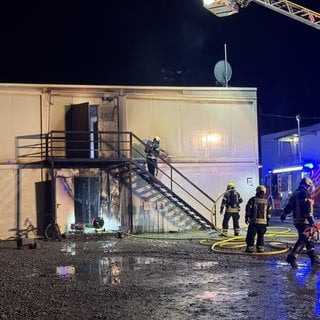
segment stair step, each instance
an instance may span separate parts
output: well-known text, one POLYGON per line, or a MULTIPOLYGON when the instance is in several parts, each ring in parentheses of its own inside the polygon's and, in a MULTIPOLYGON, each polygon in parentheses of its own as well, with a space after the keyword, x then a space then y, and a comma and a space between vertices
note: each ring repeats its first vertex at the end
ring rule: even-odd
POLYGON ((164 204, 165 210, 160 210, 161 215, 165 216, 168 220, 177 225, 183 225, 189 227, 197 226, 200 228, 212 229, 212 227, 205 218, 195 211, 166 186, 164 185, 156 179, 154 179, 148 175, 143 167, 135 166, 134 165, 133 170, 135 174, 132 180, 132 186, 138 196, 143 197, 153 202, 160 201, 164 204))

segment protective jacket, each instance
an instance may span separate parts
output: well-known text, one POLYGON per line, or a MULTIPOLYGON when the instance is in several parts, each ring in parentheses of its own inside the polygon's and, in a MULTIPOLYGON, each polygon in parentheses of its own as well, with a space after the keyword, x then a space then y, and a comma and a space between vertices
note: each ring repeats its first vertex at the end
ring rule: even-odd
POLYGON ((239 213, 240 209, 240 205, 243 201, 240 195, 236 190, 232 188, 226 191, 225 192, 222 199, 221 204, 220 212, 222 212, 224 207, 226 208, 225 211, 227 213, 239 213))
MULTIPOLYGON (((312 185, 309 183, 301 183, 297 190, 293 193, 284 209, 284 211, 280 218, 281 218, 281 221, 285 220, 288 214, 291 212, 293 213, 293 222, 298 232, 298 238, 294 246, 288 256, 286 260, 292 267, 297 268, 298 266, 296 262, 297 258, 304 248, 306 248, 306 252, 310 259, 312 265, 320 266, 320 258, 316 255, 314 245, 311 240, 303 233, 309 226, 314 224, 313 207, 313 203, 308 187, 312 185)), ((303 178, 301 182, 306 182, 303 178)))
POLYGON ((246 252, 249 253, 254 253, 254 248, 255 238, 257 234, 256 248, 257 252, 264 253, 264 235, 266 232, 268 223, 271 216, 271 205, 270 201, 264 198, 264 192, 257 192, 255 196, 249 199, 246 205, 245 222, 249 224, 246 237, 246 245, 247 243, 246 252))
POLYGON ((313 208, 313 203, 309 192, 305 187, 299 186, 297 190, 293 193, 284 209, 282 219, 285 219, 289 213, 293 212, 293 224, 300 224, 311 225, 314 223, 313 208))
POLYGON ((240 217, 239 213, 240 211, 240 205, 243 201, 240 195, 234 188, 227 189, 224 194, 221 202, 220 213, 222 214, 225 207, 224 219, 223 217, 222 226, 222 233, 225 235, 229 234, 228 233, 228 228, 229 220, 232 219, 233 223, 234 235, 237 236, 239 235, 240 229, 239 221, 240 217))
POLYGON ((157 141, 151 141, 149 140, 146 145, 145 150, 147 158, 154 159, 155 159, 159 156, 160 150, 159 142, 157 141))
POLYGON ((146 154, 148 171, 154 176, 157 175, 158 170, 157 163, 157 157, 158 157, 161 150, 160 151, 160 146, 159 141, 156 141, 155 139, 152 141, 148 141, 145 147, 145 152, 146 154))
POLYGON ((268 225, 268 223, 271 217, 271 205, 269 201, 262 196, 264 195, 257 195, 249 199, 246 206, 245 220, 247 222, 264 225, 268 225))

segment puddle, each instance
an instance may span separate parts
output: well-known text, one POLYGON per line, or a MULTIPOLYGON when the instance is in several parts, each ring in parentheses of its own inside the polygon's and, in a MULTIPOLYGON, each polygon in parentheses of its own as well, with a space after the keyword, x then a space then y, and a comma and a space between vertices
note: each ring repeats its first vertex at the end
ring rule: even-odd
MULTIPOLYGON (((80 264, 82 265, 68 266, 56 266, 55 274, 62 278, 72 277, 78 280, 87 282, 89 281, 103 285, 111 284, 116 285, 122 282, 122 277, 125 273, 126 283, 128 280, 128 274, 134 271, 142 270, 149 266, 155 264, 162 265, 166 262, 163 259, 147 257, 136 257, 110 257, 101 259, 97 261, 91 261, 80 264)), ((75 251, 71 251, 71 253, 75 251)))
POLYGON ((76 244, 74 243, 66 243, 65 245, 64 243, 61 249, 61 252, 67 253, 71 255, 75 255, 76 253, 76 244))
MULTIPOLYGON (((291 267, 286 261, 282 260, 271 259, 270 261, 269 259, 269 264, 273 267, 281 268, 285 267, 289 269, 291 269, 291 267)), ((310 262, 308 261, 299 261, 297 262, 298 266, 298 269, 303 268, 310 268, 310 262)))
MULTIPOLYGON (((199 319, 203 316, 215 312, 218 320, 220 315, 231 315, 233 311, 237 310, 239 319, 245 319, 247 312, 248 304, 259 305, 261 310, 269 309, 270 304, 278 304, 275 308, 271 310, 270 318, 283 319, 287 312, 288 301, 302 296, 308 298, 312 315, 318 317, 320 313, 320 270, 314 271, 307 260, 301 259, 298 269, 294 270, 284 261, 270 258, 267 263, 245 264, 240 267, 236 265, 234 269, 226 268, 224 263, 222 269, 218 261, 200 261, 142 256, 132 256, 114 255, 91 261, 84 261, 74 265, 53 267, 50 273, 55 275, 62 279, 70 279, 87 284, 92 284, 102 286, 118 286, 132 288, 147 288, 151 291, 161 287, 160 296, 169 308, 178 308, 188 306, 188 312, 197 314, 199 319), (285 292, 290 292, 290 298, 285 292)), ((113 242, 104 242, 99 245, 99 250, 112 250, 113 242)), ((64 250, 69 254, 76 254, 77 249, 75 244, 71 243, 64 250)))
POLYGON ((219 291, 205 291, 195 297, 201 300, 211 300, 217 302, 222 302, 227 300, 231 300, 235 302, 240 300, 248 296, 248 290, 230 291, 230 288, 219 288, 219 291))
POLYGON ((203 261, 199 262, 195 262, 193 268, 195 270, 200 270, 212 267, 213 266, 218 265, 218 262, 216 261, 203 261))
POLYGON ((66 277, 71 277, 75 275, 75 267, 73 266, 59 266, 57 267, 56 268, 56 274, 63 278, 66 277))
POLYGON ((89 242, 91 241, 83 243, 73 242, 64 243, 62 246, 61 251, 62 252, 72 255, 76 255, 78 253, 76 252, 93 251, 100 250, 106 253, 108 252, 112 252, 114 247, 116 243, 116 241, 109 241, 93 242, 89 242))

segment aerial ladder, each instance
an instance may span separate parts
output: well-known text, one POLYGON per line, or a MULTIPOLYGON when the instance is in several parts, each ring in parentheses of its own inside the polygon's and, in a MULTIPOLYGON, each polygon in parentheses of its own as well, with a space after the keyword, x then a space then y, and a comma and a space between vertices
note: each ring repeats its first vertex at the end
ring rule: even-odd
POLYGON ((231 15, 239 12, 239 7, 243 8, 247 7, 249 3, 253 2, 258 4, 294 19, 320 30, 320 14, 316 12, 289 1, 285 0, 203 0, 203 6, 218 17, 223 17, 231 15))

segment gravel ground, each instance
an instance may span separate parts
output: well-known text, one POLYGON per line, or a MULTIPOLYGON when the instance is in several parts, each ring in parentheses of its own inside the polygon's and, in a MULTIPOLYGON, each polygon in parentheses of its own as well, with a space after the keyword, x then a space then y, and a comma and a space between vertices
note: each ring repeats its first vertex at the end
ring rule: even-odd
POLYGON ((217 240, 210 234, 204 232, 199 234, 161 236, 161 240, 128 236, 121 239, 110 236, 84 236, 74 237, 58 242, 39 241, 36 249, 23 248, 17 251, 15 242, 4 241, 0 243, 1 264, 0 268, 1 290, 0 315, 2 319, 130 319, 134 320, 149 319, 193 319, 271 319, 275 320, 314 319, 320 318, 320 270, 312 269, 306 256, 302 255, 299 259, 299 269, 293 270, 284 261, 287 254, 245 255, 242 247, 230 249, 230 254, 213 252, 211 245, 217 240))

